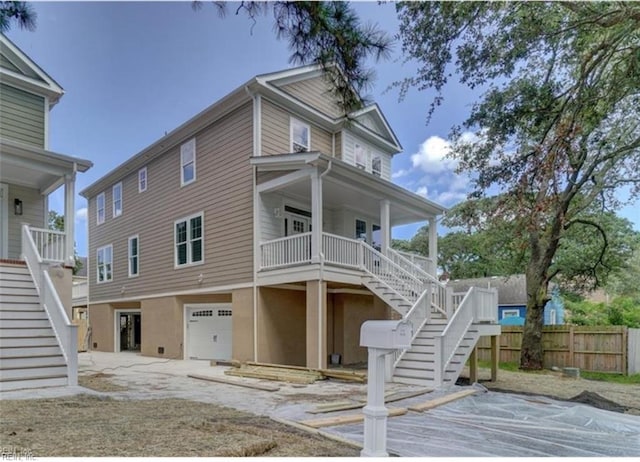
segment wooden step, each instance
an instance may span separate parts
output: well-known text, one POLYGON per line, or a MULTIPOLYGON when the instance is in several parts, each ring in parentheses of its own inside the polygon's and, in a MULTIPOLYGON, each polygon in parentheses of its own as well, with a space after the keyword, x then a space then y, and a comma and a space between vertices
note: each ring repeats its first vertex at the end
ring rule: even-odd
POLYGON ((40 337, 49 337, 55 335, 51 327, 27 328, 15 328, 17 327, 10 328, 0 327, 0 338, 11 338, 40 337))
POLYGON ((44 311, 38 300, 33 303, 3 303, 0 305, 2 310, 9 311, 44 311))
POLYGON ((41 366, 35 367, 31 367, 7 369, 0 369, 0 382, 23 379, 28 379, 41 378, 55 376, 59 377, 62 376, 67 376, 67 365, 56 365, 58 366, 42 367, 41 366))
POLYGON ((436 385, 432 379, 417 378, 411 377, 399 377, 393 376, 393 383, 399 383, 411 385, 427 386, 432 387, 436 385))
POLYGON ((38 295, 37 290, 33 287, 14 287, 13 285, 10 287, 0 287, 0 300, 7 296, 16 296, 37 297, 38 295))
MULTIPOLYGON (((47 313, 43 309, 35 310, 29 310, 7 309, 2 308, 0 311, 0 320, 2 321, 14 319, 48 319, 47 313)), ((4 327, 4 321, 3 324, 4 327)))
POLYGON ((9 370, 39 367, 45 367, 62 366, 66 365, 65 357, 59 353, 54 355, 32 356, 0 358, 0 373, 9 370))
POLYGON ((21 328, 21 329, 34 328, 50 328, 50 323, 48 318, 42 319, 34 319, 26 318, 18 319, 13 318, 9 319, 2 319, 2 329, 21 328))
POLYGON ((410 369, 398 367, 394 373, 394 377, 416 378, 427 379, 433 379, 434 375, 434 371, 426 369, 410 369))
POLYGON ((35 356, 44 356, 61 355, 62 353, 58 345, 41 345, 39 346, 30 346, 8 347, 0 347, 0 358, 28 357, 35 356))
POLYGON ((406 352, 402 357, 402 360, 413 361, 426 361, 433 362, 433 356, 434 356, 433 352, 417 352, 412 349, 406 352))
POLYGON ((27 379, 13 379, 4 381, 0 381, 0 392, 11 391, 36 388, 57 387, 67 386, 68 383, 68 379, 66 375, 52 375, 43 377, 27 379))
POLYGON ((36 293, 36 295, 0 295, 0 305, 15 304, 39 304, 39 297, 36 293))
POLYGON ((57 340, 55 336, 51 330, 51 335, 47 336, 31 337, 14 337, 4 338, 0 337, 0 348, 34 347, 54 346, 58 346, 57 340))
POLYGON ((0 284, 0 293, 6 293, 3 289, 9 287, 14 288, 18 288, 31 289, 36 290, 35 284, 33 282, 30 277, 26 278, 21 278, 13 279, 9 280, 4 278, 0 278, 1 283, 0 284))
POLYGON ((418 360, 404 359, 404 357, 398 364, 397 368, 406 369, 422 370, 427 369, 433 369, 434 363, 434 359, 430 358, 423 360, 418 360))

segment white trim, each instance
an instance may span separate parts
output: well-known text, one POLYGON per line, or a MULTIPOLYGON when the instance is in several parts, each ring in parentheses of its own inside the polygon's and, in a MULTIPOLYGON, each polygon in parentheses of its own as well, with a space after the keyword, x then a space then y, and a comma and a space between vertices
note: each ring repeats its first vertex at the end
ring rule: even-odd
POLYGON ((501 314, 502 314, 501 320, 510 317, 520 317, 520 310, 518 309, 505 309, 507 310, 503 310, 501 314), (511 316, 506 316, 507 313, 511 314, 509 315, 511 316), (512 315, 516 314, 515 315, 515 316, 512 315))
POLYGON ((104 192, 102 192, 96 196, 96 224, 97 226, 104 223, 106 220, 106 196, 104 192), (100 218, 100 208, 99 203, 101 196, 102 198, 102 205, 103 217, 101 222, 100 218))
POLYGON ((253 155, 256 157, 260 157, 262 154, 262 126, 261 122, 262 118, 262 106, 261 95, 258 94, 253 97, 253 140, 254 144, 253 151, 253 155))
POLYGON ((180 168, 181 188, 195 182, 197 177, 196 170, 196 138, 194 137, 189 140, 181 144, 180 149, 180 168), (192 149, 193 157, 192 163, 193 165, 193 178, 188 181, 185 181, 184 176, 184 167, 190 163, 184 163, 184 155, 187 154, 189 149, 192 149))
POLYGON ((123 185, 121 181, 112 186, 112 217, 115 218, 122 216, 123 212, 123 185), (116 189, 120 190, 119 191, 119 199, 120 207, 118 211, 116 208, 116 189))
MULTIPOLYGON (((140 308, 119 308, 114 310, 114 352, 116 353, 121 352, 120 345, 120 331, 119 318, 121 314, 138 314, 142 314, 140 308)), ((141 332, 140 339, 142 344, 142 325, 141 328, 141 332)), ((142 324, 142 318, 140 323, 142 324)))
MULTIPOLYGON (((310 124, 294 116, 290 116, 289 120, 290 144, 290 152, 292 153, 311 152, 311 128, 310 124), (297 123, 307 130, 307 142, 306 151, 300 151, 294 149, 294 124, 297 123)), ((299 145, 305 147, 305 146, 301 144, 299 145)))
POLYGON ((49 112, 50 108, 49 97, 45 96, 44 99, 44 149, 49 150, 49 112))
POLYGON ((253 287, 253 282, 248 283, 242 283, 225 286, 216 286, 190 290, 146 295, 124 298, 100 300, 93 301, 89 299, 88 305, 135 302, 159 298, 182 296, 208 294, 213 294, 228 293, 238 289, 244 289, 253 287))
MULTIPOLYGON (((102 284, 114 281, 113 248, 113 244, 109 244, 104 246, 96 248, 96 284, 102 284), (106 270, 104 274, 106 278, 102 281, 99 280, 99 259, 98 257, 100 250, 110 249, 111 258, 110 262, 111 268, 110 274, 111 278, 107 279, 107 275, 106 270)), ((107 263, 106 258, 103 258, 105 262, 105 267, 107 263)))
POLYGON ((127 246, 127 252, 128 274, 128 278, 134 278, 140 276, 140 243, 139 234, 128 237, 127 246), (131 270, 131 261, 132 257, 131 252, 131 243, 133 239, 136 239, 136 248, 137 252, 135 256, 137 260, 137 271, 134 275, 131 270))
POLYGON ((174 249, 174 269, 179 269, 192 266, 196 266, 204 264, 205 260, 205 234, 204 211, 200 211, 200 212, 175 220, 173 225, 174 231, 173 247, 174 249), (191 248, 190 244, 192 240, 190 238, 190 221, 200 216, 201 222, 201 260, 194 262, 192 261, 191 248), (187 239, 185 243, 187 246, 187 263, 182 264, 178 264, 177 235, 176 229, 177 223, 187 222, 187 239))
POLYGON ((306 167, 264 182, 257 185, 257 189, 258 193, 267 193, 306 179, 310 177, 315 170, 313 167, 306 167))
POLYGON ((148 187, 148 173, 147 166, 144 166, 138 170, 138 192, 141 193, 146 191, 148 187), (144 187, 141 186, 141 174, 144 174, 144 187))
POLYGON ((8 258, 8 224, 9 210, 8 212, 9 203, 8 199, 9 193, 9 188, 8 184, 0 183, 0 201, 2 201, 2 213, 0 217, 0 223, 2 240, 0 243, 0 258, 8 258))

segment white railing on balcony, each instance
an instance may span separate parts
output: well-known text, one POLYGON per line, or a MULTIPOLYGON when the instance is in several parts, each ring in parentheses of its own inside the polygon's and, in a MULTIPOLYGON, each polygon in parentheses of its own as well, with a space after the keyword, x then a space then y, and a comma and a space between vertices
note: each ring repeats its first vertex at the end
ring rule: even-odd
POLYGON ((29 227, 34 244, 42 260, 46 262, 51 262, 64 263, 66 260, 66 234, 63 232, 52 230, 29 227))
POLYGON ((412 266, 420 269, 426 273, 435 277, 436 275, 436 269, 432 258, 423 256, 415 253, 397 250, 393 249, 388 249, 390 250, 389 255, 392 259, 391 255, 399 256, 411 263, 412 266))
POLYGON ((73 386, 77 385, 77 371, 78 367, 77 348, 77 327, 71 323, 47 271, 48 264, 40 254, 33 237, 32 231, 28 225, 22 225, 22 257, 27 265, 35 284, 42 305, 48 317, 66 362, 68 378, 68 385, 73 386))
POLYGON ((461 303, 463 299, 466 294, 466 292, 452 292, 452 305, 453 311, 457 310, 458 307, 461 303))
MULTIPOLYGON (((427 284, 424 291, 414 304, 410 310, 403 316, 403 320, 410 322, 413 329, 413 335, 411 341, 412 345, 415 339, 425 325, 431 318, 432 311, 429 302, 433 286, 431 284, 427 284)), ((394 369, 407 351, 409 349, 397 349, 392 354, 392 364, 394 369)))
POLYGON ((361 268, 361 261, 360 253, 361 241, 350 239, 327 233, 323 233, 323 251, 325 262, 331 264, 340 265, 348 267, 357 268, 361 268))
POLYGON ((450 363, 469 328, 474 321, 474 312, 473 308, 475 287, 471 287, 466 294, 445 328, 438 338, 436 337, 437 350, 440 350, 440 354, 435 357, 442 362, 436 369, 439 369, 440 374, 444 374, 449 363, 450 363))
POLYGON ((260 245, 261 257, 261 269, 270 269, 311 262, 311 232, 307 232, 265 242, 260 245))
POLYGON ((498 323, 498 312, 497 308, 498 304, 498 294, 496 288, 490 288, 486 289, 482 288, 475 288, 474 295, 474 322, 487 323, 498 323))

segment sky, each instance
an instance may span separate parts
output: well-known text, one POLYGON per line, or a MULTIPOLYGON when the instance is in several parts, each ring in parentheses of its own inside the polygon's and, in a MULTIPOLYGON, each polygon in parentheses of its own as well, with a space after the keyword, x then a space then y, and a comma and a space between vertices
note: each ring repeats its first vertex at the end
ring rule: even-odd
MULTIPOLYGON (((14 43, 65 89, 65 95, 50 113, 50 151, 92 160, 94 167, 77 177, 76 192, 80 191, 161 137, 256 75, 291 68, 287 42, 276 38, 271 17, 261 17, 254 23, 231 8, 224 19, 209 2, 204 2, 200 10, 194 11, 188 2, 32 2, 37 15, 37 28, 33 33, 14 27, 6 34, 14 43)), ((454 82, 445 87, 443 105, 437 109, 430 123, 426 124, 428 106, 435 93, 411 90, 403 101, 399 101, 397 90, 389 87, 394 82, 412 75, 415 64, 401 62, 398 42, 388 60, 370 63, 376 73, 376 78, 367 96, 378 103, 405 150, 393 158, 393 182, 448 207, 464 200, 470 185, 468 176, 454 174, 455 163, 445 157, 449 147, 447 136, 452 126, 462 122, 479 95, 454 82)), ((392 35, 397 32, 398 23, 393 3, 357 2, 353 5, 364 21, 375 23, 392 35)), ((76 196, 76 243, 79 256, 87 253, 87 204, 84 198, 76 196)), ((393 228, 393 238, 410 238, 424 223, 393 228)), ((620 212, 640 230, 640 211, 629 207, 620 212)), ((63 212, 63 194, 59 191, 50 197, 50 208, 63 212)))

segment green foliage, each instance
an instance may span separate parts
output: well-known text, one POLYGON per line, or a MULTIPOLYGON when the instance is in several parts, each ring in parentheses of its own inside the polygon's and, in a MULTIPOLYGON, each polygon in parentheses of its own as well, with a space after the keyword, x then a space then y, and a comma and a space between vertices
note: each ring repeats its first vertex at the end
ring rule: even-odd
MULTIPOLYGON (((65 229, 64 224, 64 216, 60 215, 56 212, 50 209, 48 216, 48 229, 64 232, 65 229)), ((73 274, 75 275, 82 269, 83 265, 77 254, 77 250, 74 246, 74 261, 73 274)))
MULTIPOLYGON (((278 38, 286 40, 291 51, 290 62, 297 64, 308 64, 313 63, 322 65, 330 81, 333 92, 345 114, 360 108, 362 104, 359 93, 368 89, 374 75, 373 70, 366 68, 366 61, 370 58, 377 60, 388 57, 391 47, 391 40, 386 33, 375 25, 361 22, 358 16, 348 2, 314 1, 300 1, 292 2, 282 1, 268 2, 243 1, 232 4, 236 15, 243 11, 253 22, 258 17, 272 13, 278 38)), ((212 2, 222 16, 226 15, 229 4, 225 2, 212 2)), ((201 8, 202 3, 197 1, 192 3, 195 10, 201 8)))
POLYGON ((7 32, 11 27, 11 22, 15 21, 20 28, 32 31, 35 30, 36 24, 37 14, 27 2, 19 1, 0 1, 0 32, 3 33, 7 32))
POLYGON ((640 296, 635 298, 629 297, 616 297, 608 303, 602 302, 592 302, 585 300, 578 301, 567 299, 564 300, 566 312, 568 316, 568 323, 579 325, 599 326, 606 325, 617 325, 626 326, 632 328, 640 328, 640 296))
POLYGON ((633 385, 640 384, 640 374, 636 374, 625 376, 626 375, 612 373, 600 372, 582 371, 581 369, 580 373, 581 377, 587 380, 602 381, 612 383, 616 383, 628 385, 633 385))

